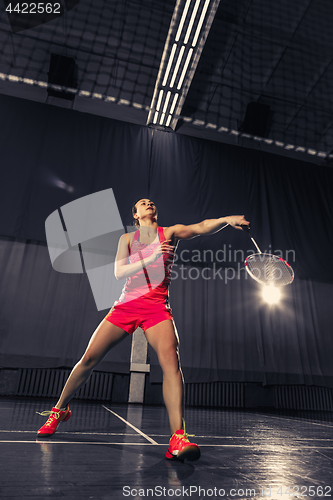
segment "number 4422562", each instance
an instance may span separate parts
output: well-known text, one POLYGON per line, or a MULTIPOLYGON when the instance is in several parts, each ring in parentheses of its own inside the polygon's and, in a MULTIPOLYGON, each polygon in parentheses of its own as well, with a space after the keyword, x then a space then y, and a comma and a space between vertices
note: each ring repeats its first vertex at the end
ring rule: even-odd
POLYGON ((17 14, 45 14, 43 13, 52 14, 61 14, 61 3, 41 3, 43 2, 37 3, 22 3, 16 2, 18 3, 11 3, 6 7, 6 11, 10 14, 16 13, 17 14))

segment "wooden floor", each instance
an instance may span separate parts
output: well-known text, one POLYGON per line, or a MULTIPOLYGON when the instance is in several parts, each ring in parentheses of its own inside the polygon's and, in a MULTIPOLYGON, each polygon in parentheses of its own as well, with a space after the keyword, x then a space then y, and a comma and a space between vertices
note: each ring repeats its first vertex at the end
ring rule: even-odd
POLYGON ((2 398, 0 402, 0 500, 32 499, 110 500, 123 498, 216 498, 289 500, 295 498, 333 499, 333 413, 292 413, 186 408, 186 432, 196 435, 191 440, 201 446, 201 458, 195 462, 170 462, 164 458, 170 436, 165 408, 157 406, 102 404, 75 401, 71 403, 72 416, 68 422, 62 423, 52 438, 36 439, 36 431, 46 420, 35 412, 51 409, 52 404, 46 400, 2 398))

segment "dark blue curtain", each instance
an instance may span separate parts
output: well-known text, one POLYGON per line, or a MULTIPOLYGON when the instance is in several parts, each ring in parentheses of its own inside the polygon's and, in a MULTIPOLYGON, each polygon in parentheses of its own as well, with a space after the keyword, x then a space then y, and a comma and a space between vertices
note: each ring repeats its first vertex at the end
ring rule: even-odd
MULTIPOLYGON (((181 341, 181 359, 187 382, 220 380, 255 381, 265 384, 296 383, 333 386, 332 352, 333 342, 330 330, 332 319, 333 272, 330 263, 333 240, 333 173, 331 169, 262 152, 201 140, 17 99, 0 96, 0 107, 2 114, 0 142, 1 152, 0 215, 1 257, 0 367, 41 367, 72 366, 81 355, 94 329, 107 311, 97 312, 86 275, 62 275, 52 269, 45 241, 45 221, 49 214, 63 205, 88 194, 112 187, 124 225, 129 225, 131 204, 138 198, 149 196, 158 205, 160 226, 182 223, 188 224, 229 214, 243 214, 251 221, 252 233, 262 250, 272 251, 288 258, 296 273, 295 283, 285 289, 280 306, 270 307, 262 302, 259 286, 244 274, 243 260, 254 248, 246 233, 227 228, 217 234, 180 242, 170 292, 171 303, 181 341)), ((114 348, 100 365, 100 369, 117 372, 128 372, 131 339, 114 348)), ((155 355, 151 352, 152 380, 161 380, 155 355)))

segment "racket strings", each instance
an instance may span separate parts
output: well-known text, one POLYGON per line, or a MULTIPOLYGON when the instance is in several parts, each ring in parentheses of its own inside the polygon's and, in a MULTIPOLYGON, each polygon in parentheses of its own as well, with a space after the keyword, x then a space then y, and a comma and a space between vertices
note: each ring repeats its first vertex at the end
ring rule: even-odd
POLYGON ((294 275, 293 270, 287 262, 277 256, 270 254, 253 254, 246 259, 246 269, 253 278, 261 283, 266 284, 285 285, 289 284, 293 281, 294 275))

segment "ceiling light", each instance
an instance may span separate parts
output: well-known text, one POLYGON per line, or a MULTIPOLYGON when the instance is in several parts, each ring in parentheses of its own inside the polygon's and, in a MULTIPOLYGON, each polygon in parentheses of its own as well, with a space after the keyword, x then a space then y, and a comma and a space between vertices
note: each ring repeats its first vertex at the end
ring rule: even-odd
POLYGON ((169 127, 170 126, 171 118, 172 120, 172 116, 171 113, 168 117, 167 121, 166 122, 166 127, 169 127))
POLYGON ((167 108, 171 94, 171 93, 172 92, 168 91, 164 104, 163 111, 163 113, 166 113, 167 108))
POLYGON ((176 125, 190 85, 192 80, 220 0, 177 0, 162 57, 158 75, 147 121, 148 125, 163 125, 166 118, 165 126, 175 130, 176 125))
POLYGON ((206 0, 204 7, 201 14, 200 18, 192 43, 192 47, 195 47, 196 44, 199 36, 204 19, 210 2, 210 0, 206 0))
POLYGON ((163 90, 160 90, 158 101, 156 107, 156 111, 159 111, 161 102, 163 95, 163 90))
POLYGON ((172 49, 168 63, 165 73, 164 78, 162 84, 162 86, 165 86, 169 75, 170 70, 173 60, 177 47, 177 46, 175 43, 172 48, 172 49))
POLYGON ((195 6, 194 10, 193 10, 188 28, 184 39, 184 44, 187 44, 189 39, 190 35, 194 22, 201 0, 197 0, 195 6))
POLYGON ((179 95, 178 93, 174 95, 174 97, 172 105, 170 109, 170 114, 172 115, 174 111, 179 95))
POLYGON ((175 39, 176 42, 178 42, 180 38, 180 35, 182 31, 189 7, 191 0, 187 0, 182 15, 177 32, 175 39))
POLYGON ((153 123, 156 124, 158 119, 158 111, 156 111, 154 116, 153 123))
POLYGON ((172 88, 174 84, 178 71, 180 64, 182 60, 185 49, 185 46, 182 46, 178 57, 176 65, 173 72, 172 78, 170 84, 170 88, 172 88))
POLYGON ((183 69, 181 76, 178 83, 177 88, 179 90, 181 88, 187 69, 189 63, 193 52, 193 49, 191 48, 188 53, 183 69))

